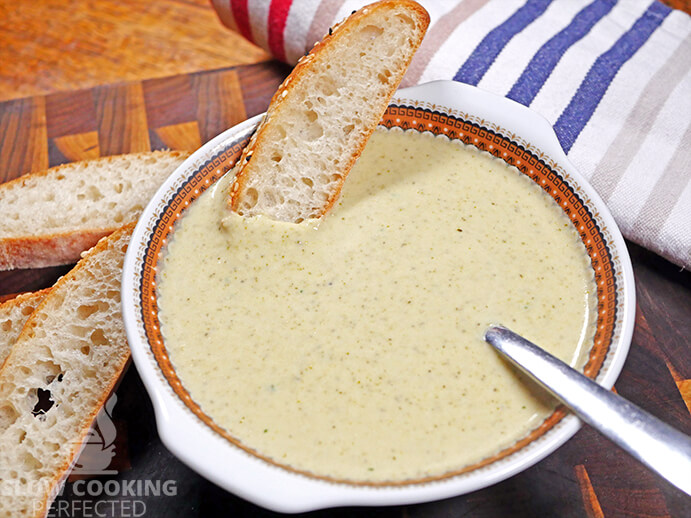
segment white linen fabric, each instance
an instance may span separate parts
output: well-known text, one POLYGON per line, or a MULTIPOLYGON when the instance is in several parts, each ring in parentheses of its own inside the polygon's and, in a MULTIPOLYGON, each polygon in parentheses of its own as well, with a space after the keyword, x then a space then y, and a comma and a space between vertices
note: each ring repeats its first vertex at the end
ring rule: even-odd
MULTIPOLYGON (((685 269, 691 268, 691 17, 653 0, 419 0, 431 15, 431 26, 401 86, 409 86, 441 78, 461 81, 507 97, 532 108, 550 121, 566 154, 604 199, 626 238, 652 250, 685 269)), ((332 26, 352 11, 372 2, 357 0, 212 0, 222 22, 284 61, 294 64, 332 26)))

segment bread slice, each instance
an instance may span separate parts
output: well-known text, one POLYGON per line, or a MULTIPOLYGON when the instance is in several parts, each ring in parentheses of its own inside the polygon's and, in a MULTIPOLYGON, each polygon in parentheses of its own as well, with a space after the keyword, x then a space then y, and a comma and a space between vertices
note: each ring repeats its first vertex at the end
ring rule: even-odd
MULTIPOLYGON (((49 288, 40 291, 22 294, 12 299, 0 304, 0 369, 19 335, 25 323, 38 305, 43 299, 49 291, 49 288)), ((2 415, 0 415, 0 424, 2 421, 2 415)))
POLYGON ((120 310, 120 280, 124 256, 134 223, 100 240, 69 273, 60 279, 30 316, 0 371, 0 517, 43 516, 77 456, 94 419, 113 389, 129 359, 129 351, 120 310), (44 396, 44 409, 37 409, 39 395, 44 396))
POLYGON ((301 60, 273 97, 264 119, 248 144, 235 168, 236 178, 230 189, 229 208, 243 216, 264 215, 278 220, 294 222, 323 216, 336 201, 346 177, 386 109, 427 29, 430 17, 420 5, 410 0, 385 0, 360 9, 336 27, 301 60))
POLYGON ((189 154, 178 151, 159 151, 153 152, 116 156, 62 165, 45 171, 23 176, 0 186, 0 270, 19 268, 32 268, 74 263, 78 260, 81 252, 90 248, 102 237, 136 219, 161 184, 189 154))

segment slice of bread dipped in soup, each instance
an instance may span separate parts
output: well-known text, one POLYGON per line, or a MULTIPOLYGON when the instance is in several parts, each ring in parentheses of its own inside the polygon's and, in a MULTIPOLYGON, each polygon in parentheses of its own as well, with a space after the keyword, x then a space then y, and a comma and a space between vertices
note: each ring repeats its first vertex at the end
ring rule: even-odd
POLYGON ((280 221, 295 222, 321 217, 331 208, 338 197, 345 179, 385 111, 427 29, 430 17, 419 4, 408 0, 385 0, 363 8, 330 30, 328 35, 303 58, 274 95, 265 117, 236 165, 236 179, 231 187, 229 207, 242 216, 263 215, 280 221))

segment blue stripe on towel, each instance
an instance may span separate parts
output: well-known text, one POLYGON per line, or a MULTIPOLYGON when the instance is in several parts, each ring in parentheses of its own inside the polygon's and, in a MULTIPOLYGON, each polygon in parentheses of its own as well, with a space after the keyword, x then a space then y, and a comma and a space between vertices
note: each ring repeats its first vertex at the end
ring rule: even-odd
POLYGON ((499 54, 511 39, 542 14, 553 0, 529 0, 504 22, 488 33, 457 72, 453 79, 462 82, 473 85, 477 85, 499 54))
POLYGON ((570 24, 544 44, 537 52, 508 93, 507 97, 528 106, 533 100, 564 54, 572 45, 584 37, 598 21, 608 14, 616 3, 616 0, 595 0, 576 15, 570 24))
POLYGON ((568 153, 582 130, 588 122, 618 71, 640 48, 665 19, 672 9, 658 2, 654 1, 630 29, 619 38, 611 48, 597 58, 566 108, 559 117, 554 127, 555 131, 564 151, 568 153))

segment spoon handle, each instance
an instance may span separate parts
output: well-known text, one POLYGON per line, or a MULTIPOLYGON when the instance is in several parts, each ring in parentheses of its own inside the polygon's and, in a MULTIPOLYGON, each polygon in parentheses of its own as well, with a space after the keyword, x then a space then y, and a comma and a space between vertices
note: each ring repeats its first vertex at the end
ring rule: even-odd
POLYGON ((691 496, 691 437, 666 424, 620 396, 605 389, 529 341, 501 326, 490 326, 485 334, 485 340, 519 367, 573 411, 576 415, 668 481, 691 496))

